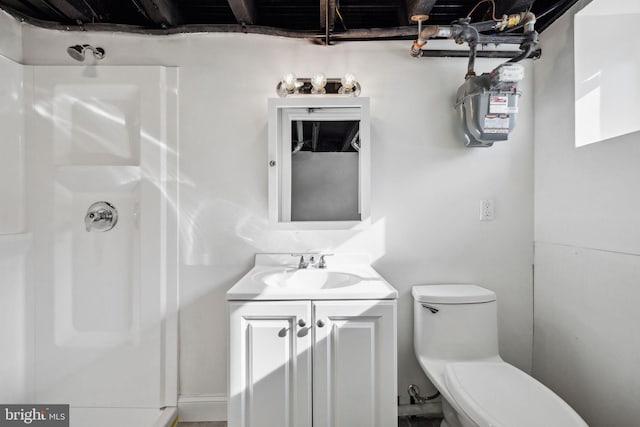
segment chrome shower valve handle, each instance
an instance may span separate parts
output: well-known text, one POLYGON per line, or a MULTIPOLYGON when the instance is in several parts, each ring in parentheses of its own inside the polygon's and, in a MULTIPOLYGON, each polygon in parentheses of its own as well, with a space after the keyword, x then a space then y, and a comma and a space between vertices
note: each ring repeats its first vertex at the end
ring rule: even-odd
POLYGON ((85 227, 87 232, 94 231, 100 231, 102 232, 111 230, 117 223, 118 215, 117 209, 111 204, 105 201, 100 201, 92 204, 89 208, 85 216, 85 227))

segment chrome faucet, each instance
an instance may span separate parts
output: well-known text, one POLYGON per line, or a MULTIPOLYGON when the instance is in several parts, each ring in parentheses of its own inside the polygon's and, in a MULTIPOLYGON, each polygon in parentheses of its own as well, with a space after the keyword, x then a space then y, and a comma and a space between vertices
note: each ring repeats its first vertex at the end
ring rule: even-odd
POLYGON ((291 254, 291 256, 296 257, 300 257, 297 268, 300 269, 305 269, 309 266, 309 262, 305 262, 304 255, 302 254, 291 254))
POLYGON ((321 254, 320 259, 318 263, 317 268, 323 269, 327 268, 327 266, 325 258, 327 256, 331 256, 334 254, 321 254))
POLYGON ((300 257, 298 264, 298 269, 305 269, 314 267, 319 269, 323 269, 327 268, 327 264, 325 258, 326 256, 330 256, 334 254, 319 254, 320 258, 316 261, 316 257, 318 254, 311 255, 308 261, 305 261, 304 254, 291 254, 291 256, 300 257))
POLYGON ((86 231, 89 232, 93 230, 98 231, 109 231, 116 225, 118 218, 118 213, 115 207, 108 202, 104 201, 100 201, 92 204, 89 208, 84 218, 86 231))

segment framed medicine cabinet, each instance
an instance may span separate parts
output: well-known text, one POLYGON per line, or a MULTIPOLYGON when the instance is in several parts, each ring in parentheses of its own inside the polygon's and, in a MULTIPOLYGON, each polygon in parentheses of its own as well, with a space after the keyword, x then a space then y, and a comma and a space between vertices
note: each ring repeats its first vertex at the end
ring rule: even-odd
POLYGON ((269 182, 269 215, 272 223, 287 224, 296 228, 350 228, 369 220, 370 172, 370 145, 369 98, 341 97, 301 97, 269 99, 269 135, 268 148, 269 182))

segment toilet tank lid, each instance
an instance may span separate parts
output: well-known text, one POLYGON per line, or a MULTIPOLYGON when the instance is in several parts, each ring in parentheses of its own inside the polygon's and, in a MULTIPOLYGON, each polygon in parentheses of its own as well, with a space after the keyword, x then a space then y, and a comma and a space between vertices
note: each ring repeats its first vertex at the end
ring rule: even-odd
POLYGON ((412 291, 413 298, 417 301, 430 303, 453 304, 461 304, 491 302, 496 300, 496 294, 492 291, 475 285, 463 284, 440 284, 438 285, 423 285, 413 286, 412 291))

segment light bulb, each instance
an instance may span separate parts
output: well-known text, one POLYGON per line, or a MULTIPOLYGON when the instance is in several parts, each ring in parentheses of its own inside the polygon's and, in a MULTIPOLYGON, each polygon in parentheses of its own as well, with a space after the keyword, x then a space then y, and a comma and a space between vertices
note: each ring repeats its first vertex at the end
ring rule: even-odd
POLYGON ((325 86, 327 82, 327 80, 324 74, 320 73, 316 73, 311 79, 312 90, 311 93, 316 94, 322 94, 326 93, 325 86))
POLYGON ((351 91, 356 83, 356 78, 354 74, 350 73, 346 73, 341 79, 341 83, 344 88, 351 91))
POLYGON ((286 73, 283 77, 282 79, 282 83, 288 92, 293 93, 296 89, 297 78, 296 78, 295 74, 291 73, 286 73))

